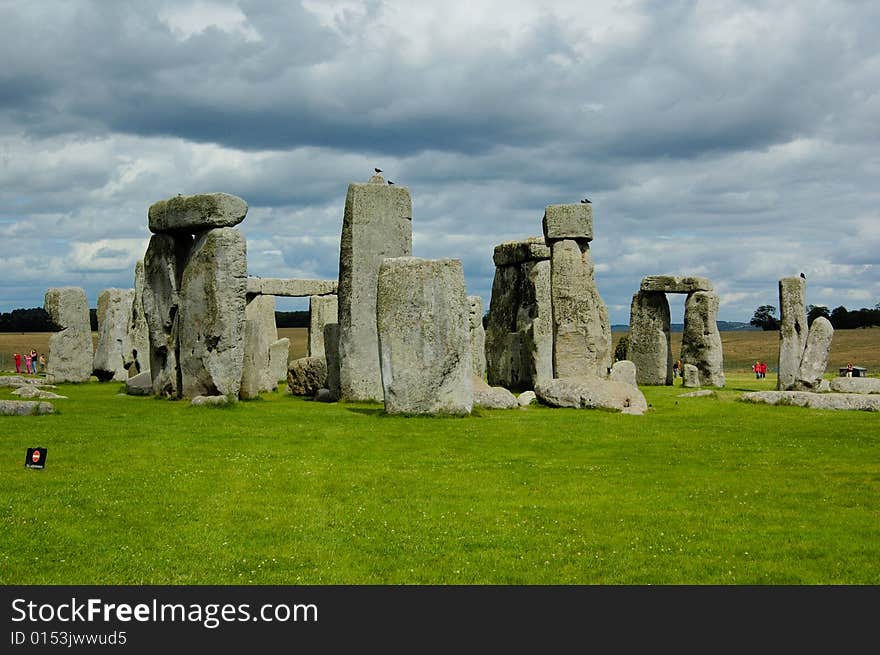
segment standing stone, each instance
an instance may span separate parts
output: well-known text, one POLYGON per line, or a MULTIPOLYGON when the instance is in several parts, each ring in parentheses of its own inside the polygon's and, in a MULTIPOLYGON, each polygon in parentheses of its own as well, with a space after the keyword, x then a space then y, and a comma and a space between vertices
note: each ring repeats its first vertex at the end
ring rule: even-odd
POLYGON ((45 295, 44 307, 54 324, 61 330, 52 334, 49 339, 49 353, 47 361, 47 382, 87 382, 92 374, 93 366, 93 353, 88 304, 84 290, 78 287, 49 288, 45 295))
POLYGON ((185 233, 190 234, 212 228, 233 227, 245 218, 248 208, 244 200, 236 196, 224 193, 212 193, 187 196, 179 195, 153 204, 148 210, 149 228, 152 233, 185 233))
POLYGON ((409 191, 403 186, 386 185, 381 176, 375 175, 368 184, 350 184, 346 199, 340 248, 338 296, 340 385, 342 400, 383 400, 383 390, 379 361, 376 312, 378 272, 383 259, 408 256, 412 253, 412 209, 409 191))
POLYGON ((624 383, 634 387, 637 387, 637 367, 632 361, 626 360, 619 360, 612 365, 612 369, 609 378, 610 380, 624 383))
POLYGON ((131 376, 150 370, 149 328, 147 324, 143 301, 146 284, 144 262, 140 260, 136 263, 134 275, 134 294, 128 328, 128 340, 131 352, 126 354, 127 365, 131 376))
POLYGON ((330 394, 330 399, 334 401, 339 400, 341 392, 340 388, 339 361, 339 327, 338 323, 332 323, 324 326, 324 337, 325 359, 327 370, 327 388, 330 394))
POLYGON ((588 246, 571 239, 552 242, 551 275, 551 286, 554 333, 554 352, 553 356, 554 378, 593 377, 605 377, 611 364, 611 328, 606 306, 599 296, 594 279, 592 262, 588 246))
POLYGON ((152 236, 144 257, 145 284, 143 298, 143 307, 149 334, 149 368, 152 378, 154 394, 179 399, 181 387, 180 371, 178 365, 180 359, 178 338, 180 301, 179 292, 182 275, 193 241, 190 235, 163 235, 152 236))
POLYGON ((488 383, 518 389, 522 377, 521 370, 521 349, 522 337, 517 330, 517 317, 520 304, 521 272, 517 265, 496 266, 492 290, 485 337, 488 383))
POLYGON ((834 332, 833 326, 826 317, 816 317, 809 329, 805 350, 800 364, 797 385, 802 390, 810 390, 817 389, 822 381, 826 369, 834 332))
POLYGON ((277 331, 275 321, 275 297, 261 295, 250 298, 246 303, 242 379, 239 396, 243 399, 250 399, 258 397, 261 391, 269 391, 277 387, 277 381, 271 381, 270 362, 270 347, 277 339, 277 331))
POLYGON ((473 404, 473 388, 468 321, 468 309, 463 270, 460 260, 445 259, 432 260, 405 257, 385 259, 379 269, 377 292, 377 320, 382 381, 386 412, 393 414, 469 414, 473 404))
POLYGON ((688 295, 685 304, 684 328, 682 336, 681 359, 683 363, 698 367, 701 386, 723 387, 725 383, 723 364, 722 342, 717 326, 719 299, 717 293, 706 291, 697 291, 688 295))
POLYGON ((338 295, 332 295, 314 296, 309 297, 309 315, 308 356, 325 357, 324 336, 324 326, 333 323, 338 323, 338 295))
POLYGON ((521 265, 521 279, 520 304, 517 312, 516 327, 521 339, 520 386, 532 388, 541 381, 553 378, 553 328, 551 282, 551 261, 547 260, 526 262, 521 265))
POLYGON ((244 360, 243 340, 245 329, 245 294, 247 282, 246 245, 243 234, 233 228, 225 227, 206 231, 197 238, 183 273, 180 289, 179 363, 181 372, 182 394, 186 397, 223 395, 237 398, 240 389, 244 360))
POLYGON ((806 280, 800 277, 790 277, 779 280, 780 319, 778 380, 777 385, 777 390, 787 390, 793 388, 797 380, 801 362, 807 342, 808 328, 806 309, 806 280))
POLYGON ((485 380, 486 374, 485 335, 485 330, 483 326, 483 305, 481 296, 468 296, 467 298, 469 305, 469 330, 472 368, 473 375, 481 380, 485 380))
POLYGON ((289 351, 289 345, 290 341, 287 337, 277 340, 270 344, 269 351, 269 361, 270 379, 272 383, 271 389, 277 388, 278 382, 286 379, 288 369, 289 351))
POLYGON ((129 377, 127 368, 131 363, 131 345, 129 339, 129 327, 134 297, 134 289, 104 289, 99 295, 97 305, 98 341, 93 360, 93 373, 101 383, 112 380, 124 381, 129 377))
POLYGON ((683 365, 682 382, 683 380, 682 386, 688 388, 697 388, 701 386, 700 381, 700 371, 694 364, 685 363, 683 365))
POLYGON ((673 361, 670 338, 670 309, 665 293, 652 291, 639 291, 633 295, 631 306, 630 331, 626 357, 635 364, 637 380, 640 385, 672 385, 672 373, 673 361))

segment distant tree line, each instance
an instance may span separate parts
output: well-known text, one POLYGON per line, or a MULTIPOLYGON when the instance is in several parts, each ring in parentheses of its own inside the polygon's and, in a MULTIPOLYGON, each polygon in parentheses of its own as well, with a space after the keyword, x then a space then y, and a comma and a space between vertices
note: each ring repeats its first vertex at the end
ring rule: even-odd
MULTIPOLYGON (((807 305, 807 316, 808 326, 812 324, 815 319, 821 316, 828 319, 835 329, 845 329, 866 328, 874 326, 880 326, 880 302, 872 308, 863 308, 855 310, 849 310, 843 305, 830 310, 826 306, 814 305, 807 305)), ((757 308, 749 324, 765 330, 778 330, 780 325, 776 314, 777 310, 775 306, 769 305, 762 305, 757 308)))
MULTIPOLYGON (((6 313, 0 313, 0 332, 51 332, 59 329, 51 320, 48 313, 42 308, 32 308, 28 309, 16 309, 6 313)), ((275 312, 277 328, 307 328, 309 324, 309 310, 303 311, 275 312)), ((97 311, 93 307, 90 311, 90 322, 92 331, 98 331, 97 311)))

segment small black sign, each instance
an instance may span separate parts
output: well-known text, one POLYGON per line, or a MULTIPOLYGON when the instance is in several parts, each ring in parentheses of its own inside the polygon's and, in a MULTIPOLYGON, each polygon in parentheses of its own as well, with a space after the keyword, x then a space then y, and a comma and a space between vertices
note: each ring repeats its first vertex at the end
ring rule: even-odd
POLYGON ((28 468, 41 469, 45 468, 45 464, 47 452, 47 449, 43 447, 38 447, 36 448, 28 448, 26 454, 25 467, 28 468))

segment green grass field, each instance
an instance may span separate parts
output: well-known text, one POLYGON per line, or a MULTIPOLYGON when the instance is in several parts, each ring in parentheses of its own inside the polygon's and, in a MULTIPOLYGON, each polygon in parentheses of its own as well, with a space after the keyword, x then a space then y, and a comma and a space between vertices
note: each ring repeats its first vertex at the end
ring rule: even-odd
POLYGON ((0 417, 0 584, 377 584, 381 583, 616 584, 879 584, 880 574, 880 415, 858 412, 825 412, 792 407, 751 406, 736 401, 742 389, 772 388, 776 380, 733 375, 715 398, 679 398, 682 388, 643 388, 652 410, 644 417, 533 406, 527 410, 484 411, 465 419, 387 417, 371 404, 320 404, 276 393, 226 409, 191 407, 186 403, 118 395, 120 384, 64 385, 52 417, 0 417), (26 447, 48 446, 48 467, 41 472, 23 468, 26 447))

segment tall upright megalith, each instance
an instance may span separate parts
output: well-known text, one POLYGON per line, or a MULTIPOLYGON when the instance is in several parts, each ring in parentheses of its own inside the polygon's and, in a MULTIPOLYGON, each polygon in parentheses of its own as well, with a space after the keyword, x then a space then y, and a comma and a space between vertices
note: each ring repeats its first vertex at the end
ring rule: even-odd
POLYGON ((551 249, 551 291, 554 337, 553 356, 554 378, 605 377, 611 365, 611 329, 609 315, 596 287, 589 243, 593 237, 593 222, 591 206, 587 204, 550 205, 546 208, 543 223, 545 238, 551 249))
POLYGON ((725 387, 722 342, 717 326, 717 318, 719 306, 719 297, 714 291, 695 291, 686 296, 684 325, 682 337, 681 358, 683 364, 691 364, 698 369, 701 386, 725 387))
POLYGON ((779 280, 780 321, 779 344, 779 355, 777 389, 786 390, 793 388, 797 379, 808 336, 808 327, 806 311, 806 279, 799 277, 787 277, 779 280))
POLYGON ((313 295, 309 297, 309 327, 307 356, 312 357, 325 357, 324 336, 324 327, 328 324, 338 323, 338 296, 334 294, 322 295, 324 296, 313 295))
POLYGON ((427 260, 411 257, 384 259, 378 272, 377 293, 377 321, 383 395, 386 411, 390 414, 469 414, 473 404, 473 379, 470 349, 468 309, 463 270, 460 259, 427 260))
MULTIPOLYGON (((241 399, 250 399, 258 397, 260 392, 272 390, 277 387, 278 379, 272 380, 273 374, 271 367, 271 345, 277 341, 277 331, 275 319, 275 297, 270 295, 258 295, 247 298, 245 311, 246 326, 244 331, 242 379, 240 393, 241 399)), ((286 377, 286 360, 284 374, 286 377)))
POLYGON ((149 359, 154 394, 170 398, 179 398, 180 386, 178 331, 180 302, 179 293, 182 274, 188 257, 192 242, 192 236, 157 234, 152 236, 144 256, 145 284, 143 298, 143 306, 147 324, 150 348, 149 359))
POLYGON ((181 279, 179 341, 182 396, 187 397, 222 395, 237 397, 240 389, 244 357, 243 339, 244 335, 247 276, 246 243, 242 233, 231 227, 212 228, 200 234, 194 243, 181 279))
POLYGON ((481 296, 468 296, 470 348, 471 352, 472 372, 475 377, 482 379, 486 379, 485 332, 483 324, 483 305, 481 296))
POLYGON ((143 260, 139 260, 136 264, 134 274, 134 291, 128 329, 128 340, 131 351, 127 355, 133 367, 129 371, 132 375, 150 370, 150 362, 149 330, 144 309, 143 299, 146 286, 145 275, 145 268, 143 260))
POLYGON ((833 339, 834 329, 830 321, 826 318, 820 316, 815 319, 809 329, 803 356, 800 364, 796 386, 802 390, 817 390, 823 380, 833 339))
POLYGON ((386 185, 383 178, 377 174, 366 184, 353 183, 349 185, 345 205, 340 250, 338 295, 340 392, 342 400, 383 400, 383 390, 380 370, 377 329, 376 306, 378 272, 383 259, 412 256, 412 208, 410 195, 406 186, 386 185))
POLYGON ((640 291, 633 295, 631 306, 630 331, 626 358, 635 364, 637 384, 654 385, 672 385, 672 354, 670 338, 670 308, 665 292, 640 291))
POLYGON ((99 295, 97 303, 98 341, 93 360, 93 373, 99 381, 124 381, 128 379, 128 368, 132 362, 130 336, 129 330, 135 289, 122 289, 112 288, 103 290, 99 295))
POLYGON ((93 353, 88 304, 84 290, 78 287, 49 288, 45 295, 44 307, 53 322, 61 330, 52 334, 49 339, 49 353, 47 361, 47 382, 87 382, 92 374, 93 366, 93 353))

